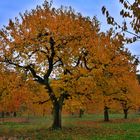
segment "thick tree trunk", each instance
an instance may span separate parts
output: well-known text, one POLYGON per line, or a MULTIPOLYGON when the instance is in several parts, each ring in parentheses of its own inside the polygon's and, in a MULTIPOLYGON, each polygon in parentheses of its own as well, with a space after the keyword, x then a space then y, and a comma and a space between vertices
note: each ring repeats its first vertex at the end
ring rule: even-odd
POLYGON ((124 119, 127 119, 128 117, 128 109, 123 109, 124 113, 124 119))
POLYGON ((61 105, 58 101, 54 103, 53 106, 53 121, 52 128, 55 129, 61 129, 62 127, 62 123, 61 118, 62 120, 61 116, 62 118, 61 114, 62 116, 62 103, 61 105))
POLYGON ((109 112, 108 111, 109 109, 106 105, 104 108, 104 121, 107 121, 105 122, 109 121, 109 112))

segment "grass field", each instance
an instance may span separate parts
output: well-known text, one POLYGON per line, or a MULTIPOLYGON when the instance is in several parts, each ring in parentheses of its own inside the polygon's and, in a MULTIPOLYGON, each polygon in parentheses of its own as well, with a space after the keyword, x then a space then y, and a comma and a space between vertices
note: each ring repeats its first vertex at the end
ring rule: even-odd
MULTIPOLYGON (((126 120, 122 119, 123 115, 119 114, 112 114, 110 117, 110 122, 103 122, 103 120, 102 115, 85 115, 81 118, 79 118, 75 116, 63 116, 63 129, 61 130, 53 131, 49 128, 51 125, 52 118, 50 116, 46 117, 31 117, 26 121, 28 122, 1 122, 0 125, 0 140, 5 140, 9 138, 9 140, 140 140, 140 115, 130 115, 128 120, 126 120)), ((23 118, 18 118, 21 119, 23 118)))

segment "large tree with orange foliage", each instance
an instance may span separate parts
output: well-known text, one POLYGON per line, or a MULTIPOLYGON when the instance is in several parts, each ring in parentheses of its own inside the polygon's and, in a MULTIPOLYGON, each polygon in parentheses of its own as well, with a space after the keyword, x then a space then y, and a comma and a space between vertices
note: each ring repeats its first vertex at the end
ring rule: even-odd
POLYGON ((46 0, 41 8, 41 6, 37 6, 37 8, 29 12, 25 12, 24 14, 20 14, 21 19, 15 18, 15 21, 10 20, 9 25, 0 30, 0 52, 1 54, 0 61, 8 64, 11 68, 22 72, 25 71, 28 77, 37 82, 45 87, 47 95, 47 99, 43 99, 40 103, 44 103, 50 100, 52 104, 53 108, 53 113, 54 117, 52 127, 55 129, 61 128, 61 116, 63 104, 64 104, 66 99, 73 99, 80 98, 81 102, 86 99, 92 99, 95 94, 98 90, 97 82, 98 78, 103 76, 101 74, 104 68, 109 66, 111 61, 112 67, 112 73, 106 73, 107 77, 113 73, 113 68, 118 65, 123 61, 128 62, 132 58, 125 59, 125 57, 118 57, 118 59, 114 56, 125 53, 123 49, 123 36, 119 35, 112 37, 112 33, 105 34, 99 32, 99 23, 95 16, 92 20, 87 17, 83 17, 80 13, 76 13, 70 8, 64 8, 62 7, 58 9, 52 8, 50 4, 46 0), (113 62, 114 58, 116 63, 115 65, 113 62))
MULTIPOLYGON (((52 8, 50 4, 46 0, 42 6, 43 7, 39 6, 31 11, 20 15, 21 19, 15 18, 15 21, 10 20, 9 25, 3 28, 0 32, 0 42, 1 62, 5 62, 15 69, 23 71, 26 71, 28 75, 32 77, 32 79, 45 86, 46 89, 53 106, 54 119, 52 127, 55 129, 61 128, 61 113, 64 100, 70 96, 68 92, 63 89, 63 83, 67 81, 61 79, 65 79, 65 75, 72 75, 73 72, 78 65, 81 58, 86 55, 85 48, 91 48, 96 45, 96 40, 99 29, 98 24, 96 24, 96 19, 90 20, 89 18, 85 17, 78 13, 77 14, 70 8, 62 8, 58 9, 52 8), (56 81, 58 88, 60 84, 59 90, 55 91, 55 83, 52 81, 56 81)), ((86 63, 84 59, 82 61, 86 63)))

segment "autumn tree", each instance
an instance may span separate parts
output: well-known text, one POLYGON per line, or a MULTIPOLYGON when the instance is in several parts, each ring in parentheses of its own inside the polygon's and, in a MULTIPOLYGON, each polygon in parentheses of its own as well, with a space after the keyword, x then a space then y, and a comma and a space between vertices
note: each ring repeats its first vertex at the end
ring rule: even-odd
POLYGON ((45 91, 44 87, 29 79, 24 75, 20 73, 18 73, 12 70, 6 69, 5 67, 1 67, 0 75, 0 110, 2 113, 3 114, 13 114, 15 117, 17 113, 29 112, 28 111, 28 110, 32 110, 32 112, 38 112, 39 115, 43 114, 43 110, 45 105, 41 106, 42 104, 41 100, 42 101, 45 97, 47 100, 48 96, 48 95, 44 93, 45 91), (22 109, 23 107, 24 109, 24 110, 22 109))
POLYGON ((89 101, 93 101, 90 99, 90 100, 87 98, 83 96, 82 97, 80 96, 75 96, 77 97, 73 97, 65 102, 65 104, 64 109, 72 115, 76 114, 80 119, 84 114, 86 110, 87 112, 87 107, 89 104, 90 103, 90 106, 92 102, 89 101))
POLYGON ((100 32, 99 23, 95 16, 93 19, 87 17, 83 17, 80 13, 75 13, 72 8, 63 8, 55 9, 46 0, 42 6, 38 6, 30 12, 26 11, 24 14, 20 14, 20 19, 15 18, 15 21, 9 20, 9 25, 3 27, 0 31, 0 61, 7 65, 8 69, 13 69, 19 72, 26 73, 27 79, 35 81, 41 86, 45 87, 46 96, 41 97, 39 102, 39 98, 35 98, 35 102, 44 103, 51 101, 53 108, 53 115, 54 117, 52 127, 54 129, 61 129, 61 117, 63 105, 65 104, 67 99, 72 100, 79 98, 79 102, 82 103, 92 100, 96 93, 101 93, 98 95, 103 95, 102 93, 108 95, 116 93, 116 91, 114 79, 117 77, 117 73, 121 74, 133 66, 130 64, 136 63, 135 58, 131 57, 127 51, 125 51, 123 42, 124 40, 123 36, 118 34, 113 37, 113 35, 111 31, 107 33, 100 32))
MULTIPOLYGON (((96 84, 96 88, 97 90, 95 95, 94 95, 96 100, 100 100, 100 104, 104 109, 104 119, 105 121, 109 121, 109 110, 114 103, 114 98, 120 96, 120 88, 121 90, 123 84, 128 82, 131 78, 131 81, 137 81, 136 76, 136 69, 138 62, 136 57, 131 54, 128 50, 129 49, 125 49, 123 40, 124 40, 123 36, 120 34, 115 35, 112 29, 106 33, 101 33, 100 36, 100 44, 97 51, 95 52, 99 52, 96 54, 103 54, 94 58, 94 61, 97 67, 93 69, 93 75, 94 81, 96 84)), ((133 96, 138 95, 135 93, 131 92, 130 95, 133 96)), ((133 86, 133 83, 126 87, 129 88, 133 86)), ((126 94, 124 100, 126 99, 127 101, 128 94, 126 94)))
MULTIPOLYGON (((140 6, 140 1, 138 0, 134 0, 133 2, 128 0, 119 0, 122 6, 122 8, 120 11, 120 17, 122 17, 122 25, 120 22, 116 21, 115 17, 113 17, 112 18, 111 13, 104 5, 102 8, 102 13, 106 16, 107 22, 108 24, 113 25, 113 26, 116 32, 116 34, 121 33, 124 35, 124 41, 122 42, 131 43, 132 43, 136 41, 139 41, 140 37, 140 6)), ((114 98, 120 101, 120 102, 124 112, 124 118, 127 118, 128 111, 129 109, 134 107, 139 102, 137 101, 135 96, 139 93, 137 93, 139 88, 137 86, 136 77, 135 80, 133 78, 134 78, 136 74, 136 72, 133 73, 133 75, 132 77, 132 72, 126 76, 125 74, 125 81, 126 79, 125 86, 122 82, 123 87, 120 87, 120 91, 121 95, 120 94, 118 98, 114 98), (128 82, 130 84, 129 78, 132 78, 131 81, 133 81, 133 83, 130 83, 132 84, 128 86, 128 82), (132 89, 134 88, 135 93, 133 92, 130 93, 130 86, 132 89), (131 95, 131 99, 130 97, 131 95)), ((138 63, 138 59, 137 57, 137 61, 138 63)))
POLYGON ((9 112, 14 112, 14 116, 16 116, 16 114, 20 109, 20 108, 26 101, 26 97, 28 90, 27 91, 27 86, 24 81, 24 80, 19 73, 18 77, 17 75, 18 74, 12 71, 6 70, 2 70, 1 68, 0 75, 1 75, 0 78, 0 101, 1 107, 0 111, 4 113, 9 112))
POLYGON ((119 89, 120 90, 118 95, 116 97, 115 95, 113 99, 119 102, 124 114, 124 118, 127 119, 128 115, 128 113, 130 109, 137 110, 140 104, 139 99, 140 92, 139 89, 140 87, 136 78, 136 74, 134 73, 129 73, 128 75, 124 75, 121 77, 120 77, 121 79, 119 89))
MULTIPOLYGON (((40 84, 45 86, 46 91, 53 106, 53 112, 54 117, 52 126, 54 129, 61 128, 61 117, 62 107, 65 99, 67 99, 71 96, 73 96, 73 93, 67 92, 67 88, 63 86, 63 83, 67 83, 67 74, 73 81, 74 77, 73 74, 78 65, 80 65, 82 60, 86 67, 86 59, 85 59, 87 52, 85 51, 89 48, 93 48, 97 43, 96 39, 99 31, 99 27, 95 18, 92 20, 77 13, 77 14, 70 8, 64 8, 62 7, 58 9, 52 8, 50 4, 46 0, 42 6, 38 6, 30 12, 26 11, 24 14, 20 14, 20 19, 16 18, 15 17, 15 21, 9 20, 9 25, 1 29, 0 34, 0 50, 1 54, 0 60, 8 65, 12 68, 22 72, 25 71, 27 75, 40 84), (55 83, 56 81, 59 90, 55 90, 55 83)), ((49 99, 45 99, 41 102, 47 102, 49 99)))

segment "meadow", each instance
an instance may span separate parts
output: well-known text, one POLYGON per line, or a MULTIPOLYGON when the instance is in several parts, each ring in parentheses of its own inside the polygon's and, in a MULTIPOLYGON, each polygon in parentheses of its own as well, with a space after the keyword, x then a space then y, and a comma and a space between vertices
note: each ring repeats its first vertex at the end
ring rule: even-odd
POLYGON ((79 116, 73 115, 64 115, 62 121, 63 119, 63 129, 61 130, 51 130, 50 128, 52 119, 51 116, 42 117, 38 117, 20 118, 16 118, 20 122, 12 122, 12 119, 7 122, 5 122, 9 120, 6 117, 0 124, 0 140, 8 140, 6 139, 13 140, 140 140, 140 115, 138 114, 130 114, 128 119, 127 120, 123 119, 123 114, 111 114, 110 117, 110 122, 104 122, 103 120, 103 116, 101 115, 90 115, 86 114, 81 118, 77 117, 79 116))

